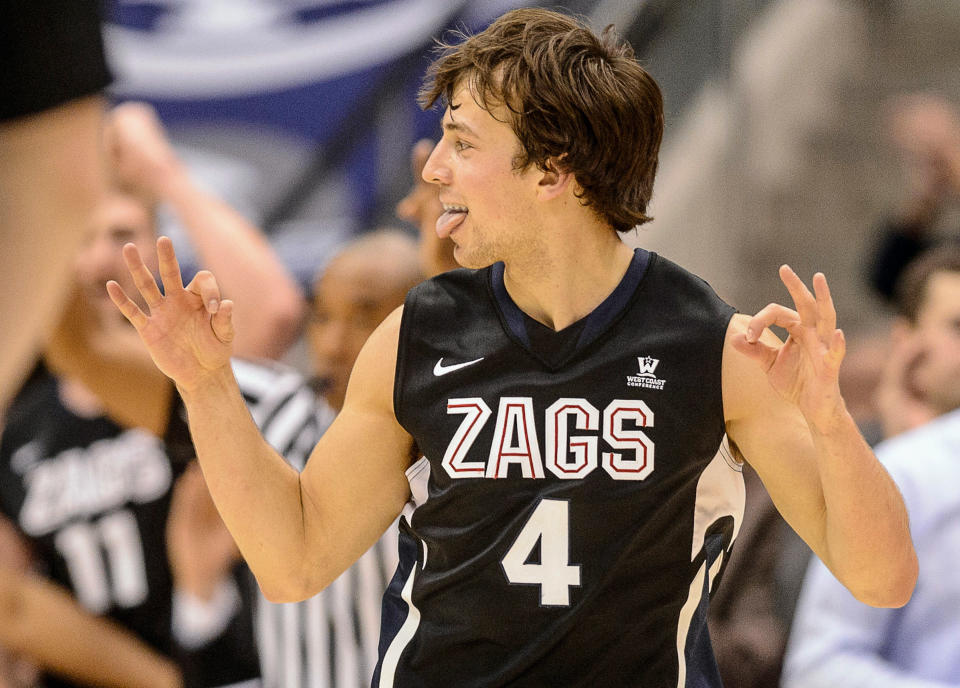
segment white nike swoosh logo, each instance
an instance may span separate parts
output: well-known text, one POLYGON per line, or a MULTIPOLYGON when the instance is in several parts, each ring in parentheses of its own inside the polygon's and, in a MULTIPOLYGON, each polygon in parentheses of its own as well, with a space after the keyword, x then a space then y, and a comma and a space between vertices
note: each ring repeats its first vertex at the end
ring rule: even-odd
POLYGON ((441 376, 469 366, 481 361, 485 359, 483 357, 474 360, 462 363, 445 366, 442 365, 443 358, 441 357, 437 362, 433 370, 434 376, 441 376))

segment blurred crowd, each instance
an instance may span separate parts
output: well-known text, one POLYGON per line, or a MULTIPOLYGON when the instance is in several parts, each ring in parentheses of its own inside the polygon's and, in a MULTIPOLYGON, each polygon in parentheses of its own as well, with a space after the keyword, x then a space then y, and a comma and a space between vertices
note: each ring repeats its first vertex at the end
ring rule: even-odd
MULTIPOLYGON (((320 596, 295 604, 272 604, 261 595, 219 517, 194 459, 184 412, 173 384, 156 369, 102 286, 112 279, 136 293, 121 250, 130 241, 154 259, 159 226, 175 225, 198 280, 209 270, 235 305, 235 372, 251 414, 268 441, 294 466, 302 469, 317 438, 342 406, 351 368, 367 337, 418 281, 457 267, 448 240, 439 240, 434 225, 442 212, 435 187, 419 178, 433 141, 403 145, 410 169, 392 217, 370 212, 316 256, 305 286, 303 266, 286 260, 275 237, 219 195, 210 192, 152 105, 132 100, 110 106, 101 124, 107 167, 102 192, 77 224, 77 245, 65 264, 66 300, 31 371, 21 376, 0 418, 0 688, 48 686, 367 686, 376 660, 381 597, 397 566, 396 535, 392 530, 320 596)), ((732 688, 813 688, 835 686, 926 688, 960 686, 960 587, 953 572, 960 559, 960 226, 960 92, 936 93, 920 82, 903 84, 882 103, 877 123, 888 150, 876 154, 876 165, 894 160, 902 184, 864 230, 866 248, 842 241, 828 222, 811 229, 802 247, 857 248, 846 294, 869 293, 864 303, 854 303, 841 384, 848 407, 903 493, 920 562, 920 579, 912 600, 903 610, 873 609, 859 603, 836 582, 780 517, 757 475, 745 469, 748 511, 711 607, 711 635, 724 683, 732 688)), ((653 214, 677 225, 698 211, 671 210, 673 176, 653 214)), ((748 255, 754 227, 713 241, 741 243, 732 249, 748 255)), ((776 296, 739 274, 738 281, 770 301, 776 296)), ((818 265, 817 249, 805 250, 807 264, 818 265)), ((751 311, 750 294, 735 306, 751 311)))

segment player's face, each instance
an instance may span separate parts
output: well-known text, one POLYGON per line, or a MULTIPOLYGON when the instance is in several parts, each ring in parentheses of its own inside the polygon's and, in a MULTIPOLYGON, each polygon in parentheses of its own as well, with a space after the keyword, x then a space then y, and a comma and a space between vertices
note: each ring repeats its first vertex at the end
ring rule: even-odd
POLYGON ((521 253, 535 252, 540 236, 535 230, 536 186, 541 175, 534 165, 522 170, 514 170, 514 162, 521 146, 510 126, 506 109, 501 107, 488 111, 478 105, 468 87, 462 86, 457 89, 443 118, 443 134, 426 163, 422 175, 424 180, 439 185, 439 197, 446 210, 436 222, 436 234, 441 238, 449 237, 455 244, 454 255, 458 263, 466 267, 480 268, 521 253))
POLYGON ((140 298, 122 256, 122 247, 129 242, 134 243, 151 269, 156 273, 155 258, 155 232, 150 211, 138 198, 112 191, 97 206, 91 218, 85 240, 75 259, 75 277, 89 304, 96 310, 98 317, 108 322, 123 320, 107 295, 105 284, 110 279, 117 281, 132 298, 140 298))
POLYGON ((308 330, 308 336, 315 372, 325 383, 324 397, 336 411, 342 408, 348 380, 354 363, 368 337, 393 309, 402 304, 405 294, 394 286, 393 282, 377 272, 378 263, 362 255, 348 254, 332 260, 315 287, 313 304, 308 330))
POLYGON ((919 313, 916 325, 917 334, 922 342, 922 352, 914 374, 914 383, 925 398, 938 412, 944 413, 960 407, 960 272, 940 272, 934 274, 928 282, 924 301, 919 313))

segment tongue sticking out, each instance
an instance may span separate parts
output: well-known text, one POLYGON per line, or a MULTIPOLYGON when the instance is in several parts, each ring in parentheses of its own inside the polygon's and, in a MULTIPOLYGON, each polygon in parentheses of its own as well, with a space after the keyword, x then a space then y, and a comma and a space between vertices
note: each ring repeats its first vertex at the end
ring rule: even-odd
POLYGON ((436 226, 437 235, 441 238, 447 238, 453 230, 462 223, 466 216, 467 211, 451 210, 447 210, 437 219, 436 226))

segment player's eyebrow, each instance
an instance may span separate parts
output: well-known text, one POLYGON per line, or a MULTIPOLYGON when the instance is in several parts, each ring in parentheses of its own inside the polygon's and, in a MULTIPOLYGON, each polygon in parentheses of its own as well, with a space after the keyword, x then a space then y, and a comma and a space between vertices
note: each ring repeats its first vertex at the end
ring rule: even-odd
POLYGON ((458 122, 453 119, 453 112, 461 106, 458 104, 450 104, 449 120, 444 120, 443 125, 443 129, 448 132, 455 133, 462 133, 473 137, 477 137, 476 132, 463 122, 458 122))
POLYGON ((443 126, 446 131, 454 133, 462 133, 471 136, 476 136, 476 133, 468 126, 460 122, 445 122, 443 126))

